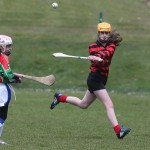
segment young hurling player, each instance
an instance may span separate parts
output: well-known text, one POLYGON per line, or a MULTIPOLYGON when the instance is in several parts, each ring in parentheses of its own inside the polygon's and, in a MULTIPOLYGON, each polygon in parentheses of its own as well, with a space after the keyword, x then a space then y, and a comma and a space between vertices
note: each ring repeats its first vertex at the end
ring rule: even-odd
MULTIPOLYGON (((19 77, 15 75, 14 74, 11 69, 9 65, 9 61, 10 59, 9 55, 11 54, 12 48, 12 41, 11 37, 4 35, 0 35, 0 138, 1 136, 3 131, 4 123, 7 117, 8 110, 8 106, 11 99, 11 86, 10 88, 9 83, 21 83, 21 81, 19 77)), ((4 141, 0 140, 0 144, 7 144, 4 141)))
POLYGON ((119 125, 115 114, 113 104, 111 99, 105 87, 109 73, 109 70, 112 58, 116 48, 116 46, 118 46, 122 40, 122 39, 119 34, 115 31, 111 31, 111 27, 109 23, 103 22, 98 24, 97 28, 98 32, 98 37, 97 41, 89 45, 89 55, 88 60, 91 61, 90 71, 89 75, 87 79, 87 84, 88 88, 82 100, 76 97, 63 95, 60 93, 55 93, 53 102, 51 104, 50 108, 53 109, 60 102, 65 103, 69 103, 84 109, 88 107, 91 103, 95 101, 96 98, 102 102, 106 108, 107 116, 118 138, 118 139, 122 139, 132 130, 129 128, 123 128, 125 127, 119 125), (104 60, 101 62, 99 62, 99 58, 101 58, 104 60))

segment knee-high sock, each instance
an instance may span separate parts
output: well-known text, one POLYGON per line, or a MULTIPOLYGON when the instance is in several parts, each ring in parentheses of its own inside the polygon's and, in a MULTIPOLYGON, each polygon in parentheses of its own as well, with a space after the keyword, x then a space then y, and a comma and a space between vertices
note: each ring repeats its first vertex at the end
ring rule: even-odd
POLYGON ((4 125, 4 121, 1 117, 0 120, 0 137, 1 137, 3 130, 4 125))
POLYGON ((1 136, 3 131, 4 123, 2 125, 0 122, 0 138, 1 136))

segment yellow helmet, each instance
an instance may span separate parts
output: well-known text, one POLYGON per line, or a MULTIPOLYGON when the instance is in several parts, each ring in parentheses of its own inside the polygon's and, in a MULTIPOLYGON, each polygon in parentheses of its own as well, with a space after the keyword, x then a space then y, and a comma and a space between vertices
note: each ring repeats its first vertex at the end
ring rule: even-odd
POLYGON ((111 25, 109 23, 103 22, 101 23, 99 23, 97 27, 97 29, 99 32, 103 31, 110 32, 111 30, 111 25))

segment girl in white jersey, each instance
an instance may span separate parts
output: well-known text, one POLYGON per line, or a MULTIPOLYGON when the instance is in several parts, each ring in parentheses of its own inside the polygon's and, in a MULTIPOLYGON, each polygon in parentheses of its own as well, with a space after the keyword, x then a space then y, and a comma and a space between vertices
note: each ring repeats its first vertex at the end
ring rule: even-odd
MULTIPOLYGON (((11 99, 11 89, 9 85, 9 83, 21 83, 21 82, 20 78, 13 73, 9 65, 9 55, 11 54, 12 46, 12 41, 11 37, 4 35, 0 35, 0 137, 1 137, 3 130, 5 120, 7 119, 8 107, 9 104, 11 99)), ((4 141, 0 140, 0 144, 7 144, 4 141)))

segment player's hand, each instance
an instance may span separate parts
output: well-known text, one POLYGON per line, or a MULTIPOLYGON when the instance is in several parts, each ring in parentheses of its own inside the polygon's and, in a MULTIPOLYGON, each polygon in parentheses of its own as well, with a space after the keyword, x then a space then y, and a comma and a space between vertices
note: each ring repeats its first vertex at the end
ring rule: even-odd
POLYGON ((102 62, 103 60, 99 57, 91 55, 89 57, 88 55, 88 60, 91 61, 97 61, 102 62))
POLYGON ((21 78, 19 76, 15 75, 14 74, 13 80, 14 78, 14 83, 21 83, 21 78))

